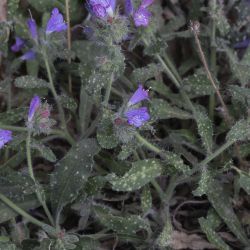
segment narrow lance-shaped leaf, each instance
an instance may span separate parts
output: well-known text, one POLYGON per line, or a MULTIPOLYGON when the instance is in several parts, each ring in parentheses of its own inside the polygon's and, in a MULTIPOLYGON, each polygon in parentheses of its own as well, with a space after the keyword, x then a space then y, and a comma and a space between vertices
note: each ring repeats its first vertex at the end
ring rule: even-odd
POLYGON ((195 117, 197 123, 198 131, 201 137, 203 145, 206 150, 207 153, 210 154, 212 153, 213 142, 212 138, 213 134, 213 129, 211 120, 209 118, 206 113, 200 110, 197 110, 195 117))

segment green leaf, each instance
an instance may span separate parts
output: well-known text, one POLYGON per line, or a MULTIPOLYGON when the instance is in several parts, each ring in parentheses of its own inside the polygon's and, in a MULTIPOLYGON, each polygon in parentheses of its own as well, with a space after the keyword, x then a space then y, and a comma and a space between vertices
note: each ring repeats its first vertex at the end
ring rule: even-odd
POLYGON ((218 214, 223 220, 227 225, 230 230, 234 233, 241 242, 242 243, 247 246, 249 245, 249 241, 241 225, 239 220, 233 210, 229 195, 228 194, 221 184, 217 180, 213 178, 209 172, 207 172, 205 181, 204 179, 203 182, 205 183, 201 183, 203 186, 200 193, 204 192, 207 196, 212 205, 218 214))
POLYGON ((143 190, 141 194, 141 204, 142 210, 144 214, 147 213, 152 206, 152 197, 149 185, 147 185, 143 187, 143 190))
POLYGON ((152 119, 168 119, 172 118, 185 119, 191 119, 192 117, 192 115, 186 111, 183 110, 177 107, 173 106, 166 101, 162 99, 152 99, 150 108, 150 112, 152 116, 152 119))
POLYGON ((51 149, 40 142, 38 141, 33 139, 31 144, 31 148, 38 150, 42 157, 47 160, 51 162, 55 162, 57 159, 55 155, 51 149))
POLYGON ((94 210, 102 225, 103 224, 107 228, 121 234, 126 234, 131 235, 143 229, 147 231, 150 231, 149 226, 147 222, 139 216, 135 215, 129 215, 117 216, 113 215, 111 210, 106 207, 96 206, 95 205, 94 210))
POLYGON ((249 196, 250 194, 250 177, 249 175, 244 173, 245 172, 240 171, 240 174, 239 183, 241 187, 242 188, 246 191, 249 196))
POLYGON ((75 112, 77 108, 77 104, 75 100, 71 97, 65 94, 64 94, 60 96, 59 99, 59 100, 63 107, 73 112, 75 112))
POLYGON ((131 81, 135 83, 143 83, 150 79, 155 77, 156 76, 160 73, 162 69, 161 66, 153 63, 151 63, 146 66, 141 68, 137 68, 133 70, 133 72, 131 76, 131 81))
POLYGON ((0 249, 9 250, 18 250, 18 249, 15 244, 11 243, 6 243, 2 242, 2 244, 0 241, 0 249))
POLYGON ((100 244, 99 242, 95 240, 90 238, 85 237, 79 240, 78 245, 76 249, 74 250, 95 250, 100 249, 100 244))
POLYGON ((17 77, 14 83, 16 87, 21 88, 49 88, 49 83, 42 79, 37 78, 33 76, 27 75, 25 76, 17 77))
MULTIPOLYGON (((29 109, 22 107, 19 108, 11 109, 12 110, 0 113, 0 121, 2 121, 3 121, 4 125, 11 125, 23 120, 26 117, 28 110, 29 109)), ((0 123, 1 125, 1 122, 0 123)))
POLYGON ((206 150, 207 154, 211 154, 212 153, 213 145, 213 129, 211 120, 209 118, 206 113, 201 110, 196 110, 195 118, 197 123, 198 131, 201 137, 203 145, 206 150))
POLYGON ((95 139, 83 139, 70 149, 63 159, 62 159, 56 164, 56 168, 54 172, 51 177, 51 201, 53 209, 57 219, 58 219, 61 211, 66 204, 72 202, 77 196, 79 192, 84 186, 91 172, 94 163, 93 156, 98 153, 99 149, 95 139))
POLYGON ((191 97, 197 97, 206 95, 210 95, 214 93, 214 90, 211 84, 206 75, 206 74, 197 73, 184 79, 183 83, 184 89, 191 97))
POLYGON ((118 191, 131 191, 139 189, 161 174, 162 168, 161 164, 156 160, 150 159, 146 159, 148 160, 142 160, 135 162, 132 163, 132 167, 131 168, 124 176, 120 178, 115 175, 114 174, 107 177, 112 185, 112 189, 118 191))
POLYGON ((168 152, 164 152, 165 157, 166 155, 166 159, 167 165, 174 167, 174 169, 186 175, 188 175, 190 171, 190 167, 184 163, 182 159, 179 155, 169 151, 168 152))
POLYGON ((169 245, 171 238, 173 230, 173 225, 172 227, 171 220, 169 219, 167 219, 165 223, 164 227, 162 231, 158 237, 156 241, 157 241, 157 245, 161 247, 165 247, 169 246, 169 245))
POLYGON ((240 141, 248 140, 250 137, 250 126, 249 121, 245 120, 239 120, 241 121, 237 121, 228 133, 225 140, 233 142, 240 141))
POLYGON ((211 243, 218 249, 229 250, 231 249, 221 238, 213 229, 210 224, 210 221, 204 218, 199 218, 199 223, 203 232, 205 233, 210 243, 211 243))
MULTIPOLYGON (((26 211, 31 210, 29 209, 34 209, 40 206, 40 204, 37 199, 36 195, 32 194, 34 195, 26 195, 21 202, 19 197, 18 200, 12 198, 11 200, 19 207, 26 211)), ((18 216, 18 214, 8 206, 1 202, 0 203, 0 212, 1 216, 0 219, 0 223, 3 223, 9 220, 18 216)))
POLYGON ((114 130, 111 113, 108 111, 104 111, 102 119, 97 131, 97 140, 101 147, 103 148, 110 149, 114 148, 118 145, 119 141, 115 134, 114 135, 114 130))
POLYGON ((0 171, 0 192, 7 196, 9 199, 19 201, 23 201, 26 195, 29 195, 34 193, 35 192, 34 188, 35 186, 33 180, 27 175, 25 175, 20 172, 12 170, 12 169, 7 168, 0 171))

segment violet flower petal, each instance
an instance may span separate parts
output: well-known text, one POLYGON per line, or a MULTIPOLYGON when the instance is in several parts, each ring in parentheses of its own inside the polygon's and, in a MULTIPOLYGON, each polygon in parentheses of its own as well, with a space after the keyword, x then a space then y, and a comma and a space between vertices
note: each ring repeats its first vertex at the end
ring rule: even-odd
POLYGON ((12 131, 8 130, 6 130, 0 129, 0 149, 8 142, 12 140, 12 131))
POLYGON ((14 43, 11 47, 11 50, 14 52, 18 52, 24 47, 25 41, 22 39, 18 37, 15 37, 15 45, 14 43))
POLYGON ((24 61, 27 60, 31 60, 35 59, 36 55, 35 57, 35 52, 31 50, 28 51, 21 56, 20 59, 24 61))
POLYGON ((155 0, 142 0, 140 7, 145 8, 149 7, 154 1, 155 0))
POLYGON ((150 19, 151 15, 151 13, 145 8, 140 7, 136 12, 135 12, 133 17, 134 21, 136 27, 142 26, 147 27, 149 24, 150 19))
POLYGON ((56 7, 52 11, 52 13, 50 19, 48 21, 46 29, 46 33, 47 35, 52 33, 55 32, 59 32, 63 31, 67 29, 67 24, 64 22, 63 17, 63 16, 56 7))
POLYGON ((132 15, 134 10, 132 0, 125 0, 125 13, 127 16, 132 15))
POLYGON ((33 118, 37 110, 40 106, 41 105, 41 101, 39 96, 34 96, 31 101, 28 114, 28 121, 30 122, 33 118))
POLYGON ((127 111, 125 114, 125 115, 127 119, 129 124, 134 126, 137 127, 141 127, 144 123, 150 119, 150 115, 149 115, 147 107, 141 107, 137 109, 132 109, 127 111))
POLYGON ((139 102, 146 99, 148 100, 149 99, 149 95, 147 90, 145 90, 141 84, 140 84, 138 88, 129 100, 128 102, 128 106, 134 105, 139 102))
POLYGON ((37 29, 36 21, 34 19, 30 18, 27 20, 27 22, 28 28, 30 32, 31 36, 34 40, 37 40, 38 36, 37 29))
POLYGON ((246 39, 242 41, 235 44, 234 47, 236 49, 243 49, 248 47, 250 43, 250 38, 246 39))

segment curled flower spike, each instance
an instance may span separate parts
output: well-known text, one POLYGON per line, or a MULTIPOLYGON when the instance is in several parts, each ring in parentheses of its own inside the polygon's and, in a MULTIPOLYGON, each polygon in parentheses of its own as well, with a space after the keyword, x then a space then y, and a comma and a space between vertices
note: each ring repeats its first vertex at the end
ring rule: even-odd
POLYGON ((34 96, 31 101, 29 109, 28 118, 28 122, 30 122, 33 118, 37 110, 41 105, 41 101, 39 96, 34 96))
POLYGON ((31 60, 35 59, 35 52, 31 50, 28 51, 21 56, 20 58, 22 61, 31 60))
POLYGON ((18 37, 15 37, 15 45, 14 43, 11 47, 11 50, 14 52, 18 52, 23 48, 25 43, 24 40, 18 37))
POLYGON ((12 131, 0 129, 0 149, 8 142, 12 140, 12 131))
POLYGON ((140 127, 145 124, 144 123, 150 119, 150 115, 149 115, 147 107, 141 107, 137 109, 133 109, 129 110, 125 113, 125 115, 127 119, 129 124, 134 126, 138 128, 139 127, 140 127))
POLYGON ((37 26, 35 20, 33 18, 29 18, 27 22, 28 28, 30 32, 31 36, 34 40, 37 40, 38 39, 37 26))
POLYGON ((67 24, 64 22, 63 17, 63 16, 56 7, 52 11, 52 13, 50 19, 48 21, 46 29, 46 33, 47 35, 52 33, 55 32, 59 32, 63 31, 67 29, 67 24))
POLYGON ((129 106, 135 105, 137 103, 143 100, 147 99, 147 100, 149 99, 149 95, 147 90, 145 90, 141 84, 140 84, 138 88, 129 100, 128 105, 129 106))

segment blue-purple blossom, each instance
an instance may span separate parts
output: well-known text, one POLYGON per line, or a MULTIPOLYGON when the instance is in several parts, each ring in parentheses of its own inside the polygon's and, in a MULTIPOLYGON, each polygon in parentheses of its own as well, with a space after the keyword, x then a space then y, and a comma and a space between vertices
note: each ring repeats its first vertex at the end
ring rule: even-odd
POLYGON ((150 115, 149 115, 147 107, 140 107, 140 108, 128 110, 125 114, 126 119, 127 117, 128 124, 132 125, 136 127, 140 127, 146 123, 144 122, 146 122, 150 119, 150 115))
POLYGON ((86 6, 90 13, 98 18, 103 19, 107 17, 112 17, 114 16, 114 12, 116 3, 116 0, 90 0, 88 1, 86 6))
POLYGON ((128 102, 128 106, 130 106, 134 105, 139 102, 146 99, 148 100, 149 98, 148 90, 145 90, 141 84, 140 84, 138 88, 129 100, 128 102))
POLYGON ((134 10, 132 2, 132 0, 126 0, 125 3, 125 12, 127 16, 132 15, 134 10))
POLYGON ((22 61, 31 60, 35 59, 36 56, 34 51, 30 50, 28 51, 21 56, 20 58, 22 61))
POLYGON ((136 10, 133 16, 134 22, 136 27, 142 26, 147 27, 149 24, 151 16, 151 12, 149 11, 145 8, 140 7, 137 11, 136 10))
POLYGON ((24 47, 25 41, 22 39, 18 37, 15 37, 15 45, 14 43, 11 47, 11 50, 14 52, 18 52, 24 47))
POLYGON ((63 16, 56 7, 52 11, 52 13, 50 19, 48 21, 46 29, 46 34, 49 34, 55 32, 59 32, 63 31, 67 29, 67 24, 64 22, 63 17, 63 16))
POLYGON ((37 110, 41 105, 41 101, 39 96, 34 96, 31 101, 28 114, 28 122, 32 121, 33 118, 37 110))
POLYGON ((37 40, 38 37, 37 28, 36 22, 33 18, 29 18, 27 21, 27 23, 31 36, 34 40, 37 40))
POLYGON ((12 140, 12 131, 8 130, 6 130, 0 129, 0 149, 8 142, 12 140))
POLYGON ((244 40, 235 44, 234 47, 236 49, 243 49, 248 47, 250 43, 250 38, 248 38, 244 40))
POLYGON ((132 15, 134 20, 135 26, 138 27, 143 26, 145 27, 149 25, 150 19, 152 14, 151 13, 147 8, 148 7, 155 1, 153 0, 142 0, 141 4, 138 9, 134 11, 133 7, 132 0, 126 0, 125 5, 125 11, 127 15, 132 15))

